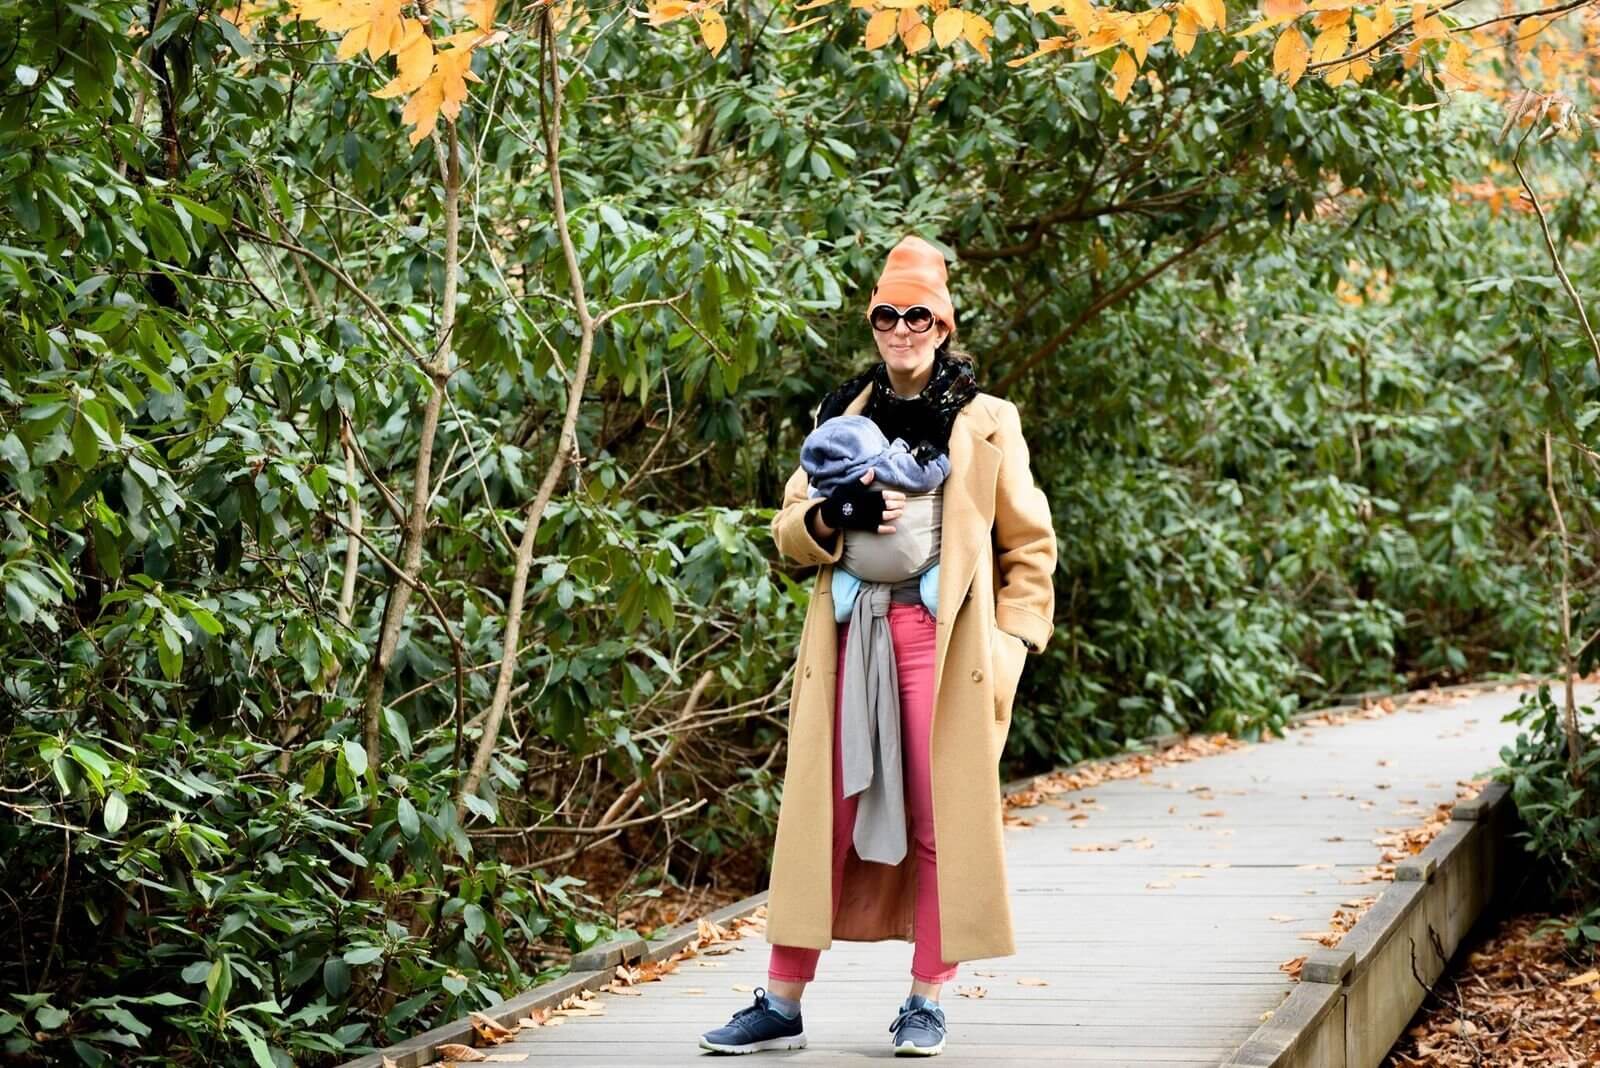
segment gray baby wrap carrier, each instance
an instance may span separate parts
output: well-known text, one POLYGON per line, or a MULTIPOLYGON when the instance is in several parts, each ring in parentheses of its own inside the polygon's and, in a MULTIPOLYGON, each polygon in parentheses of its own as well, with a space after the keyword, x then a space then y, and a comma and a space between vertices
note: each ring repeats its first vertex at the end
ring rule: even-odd
POLYGON ((845 541, 839 564, 866 583, 899 583, 919 575, 939 560, 943 497, 943 485, 931 491, 906 494, 904 511, 892 524, 896 530, 890 534, 856 530, 844 531, 845 541))

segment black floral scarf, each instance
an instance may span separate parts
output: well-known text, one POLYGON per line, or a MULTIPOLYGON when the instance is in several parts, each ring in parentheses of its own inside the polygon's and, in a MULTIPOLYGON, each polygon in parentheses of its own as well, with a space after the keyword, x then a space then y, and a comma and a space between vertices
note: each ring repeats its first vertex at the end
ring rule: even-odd
POLYGON ((825 396, 818 411, 818 424, 843 412, 848 405, 869 381, 873 387, 862 414, 874 420, 888 439, 904 438, 919 462, 925 463, 937 456, 947 454, 950 432, 957 413, 980 391, 971 361, 937 353, 929 379, 921 392, 912 397, 902 397, 895 393, 884 360, 878 358, 869 369, 849 379, 825 396))

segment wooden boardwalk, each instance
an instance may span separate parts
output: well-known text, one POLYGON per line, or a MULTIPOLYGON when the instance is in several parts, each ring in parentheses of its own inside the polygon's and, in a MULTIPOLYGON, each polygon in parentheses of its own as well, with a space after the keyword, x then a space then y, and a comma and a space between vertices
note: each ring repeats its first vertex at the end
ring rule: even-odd
MULTIPOLYGON (((1401 707, 1383 717, 1296 728, 1286 737, 1065 794, 1014 814, 1035 817, 1035 825, 1008 829, 1006 840, 1018 954, 964 964, 940 996, 950 1030, 941 1065, 1043 1063, 1091 1068, 1213 1068, 1226 1058, 1287 995, 1294 982, 1279 966, 1309 951, 1340 905, 1379 893, 1388 882, 1370 880, 1391 832, 1422 825, 1436 804, 1456 799, 1458 782, 1486 776, 1518 729, 1500 719, 1517 701, 1517 691, 1486 691, 1401 707), (960 994, 982 986, 982 998, 960 994)), ((721 1024, 764 983, 769 947, 760 934, 745 934, 726 954, 691 957, 660 981, 638 985, 635 997, 603 993, 604 1016, 569 1017, 562 1026, 524 1031, 512 1042, 489 1051, 524 1064, 679 1065, 718 1056, 697 1049, 698 1034, 721 1024)), ((834 943, 803 999, 807 1050, 755 1054, 740 1064, 850 1062, 890 1057, 888 1026, 909 984, 910 942, 834 943)), ((1597 687, 1583 686, 1579 700, 1595 700, 1597 687)))

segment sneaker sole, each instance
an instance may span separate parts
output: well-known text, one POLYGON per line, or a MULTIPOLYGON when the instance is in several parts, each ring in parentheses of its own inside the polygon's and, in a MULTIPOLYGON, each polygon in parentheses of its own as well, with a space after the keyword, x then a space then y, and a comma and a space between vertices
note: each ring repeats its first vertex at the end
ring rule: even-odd
POLYGON ((789 1050, 805 1048, 807 1040, 803 1033, 795 1036, 783 1037, 738 1045, 715 1043, 701 1037, 699 1047, 713 1052, 733 1054, 744 1054, 772 1050, 789 1050))
POLYGON ((896 1056, 932 1056, 941 1053, 946 1043, 942 1038, 937 1045, 928 1047, 919 1047, 909 1043, 898 1045, 893 1049, 896 1056))

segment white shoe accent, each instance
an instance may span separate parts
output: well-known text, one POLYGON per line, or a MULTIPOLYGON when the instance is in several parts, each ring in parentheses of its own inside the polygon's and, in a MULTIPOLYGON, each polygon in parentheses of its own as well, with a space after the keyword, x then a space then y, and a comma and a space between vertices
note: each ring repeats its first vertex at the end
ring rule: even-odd
POLYGON ((941 1053, 945 1044, 945 1039, 941 1038, 937 1045, 925 1047, 917 1046, 908 1038, 894 1046, 895 1055, 931 1056, 941 1053))
POLYGON ((797 1035, 776 1038, 738 1045, 715 1043, 702 1036, 699 1042, 699 1048, 721 1053, 742 1054, 770 1050, 788 1050, 805 1048, 807 1044, 806 1036, 802 1033, 797 1035))

